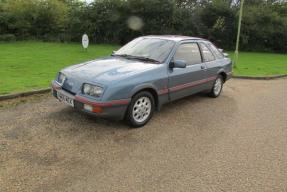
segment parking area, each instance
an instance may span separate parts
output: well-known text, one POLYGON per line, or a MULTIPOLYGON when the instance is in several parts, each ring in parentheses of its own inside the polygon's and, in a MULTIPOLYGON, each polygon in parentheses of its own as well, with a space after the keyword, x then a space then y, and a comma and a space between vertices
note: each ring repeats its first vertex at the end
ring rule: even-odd
POLYGON ((94 118, 78 112, 47 95, 42 96, 36 100, 30 100, 16 106, 5 107, 0 110, 0 192, 23 191, 153 191, 276 191, 280 192, 287 191, 287 78, 273 80, 243 80, 233 79, 226 83, 222 94, 218 99, 213 99, 200 94, 165 105, 144 128, 136 129, 131 129, 123 123, 94 118))

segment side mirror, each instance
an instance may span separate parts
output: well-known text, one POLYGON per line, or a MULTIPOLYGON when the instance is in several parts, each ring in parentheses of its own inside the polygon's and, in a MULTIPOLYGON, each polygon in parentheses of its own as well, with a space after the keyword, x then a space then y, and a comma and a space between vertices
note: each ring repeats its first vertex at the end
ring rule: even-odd
POLYGON ((224 50, 219 48, 218 50, 223 53, 224 50))
POLYGON ((113 52, 112 50, 112 54, 115 54, 116 53, 115 49, 113 52))
POLYGON ((185 61, 183 60, 174 60, 176 61, 172 61, 170 64, 170 68, 186 68, 187 65, 185 61))

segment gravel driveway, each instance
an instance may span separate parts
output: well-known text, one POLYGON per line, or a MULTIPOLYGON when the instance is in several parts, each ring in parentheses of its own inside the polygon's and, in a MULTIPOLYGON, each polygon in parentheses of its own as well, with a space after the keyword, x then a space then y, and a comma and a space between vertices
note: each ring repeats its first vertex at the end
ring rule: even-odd
POLYGON ((192 96, 164 106, 161 112, 157 113, 148 125, 141 129, 130 129, 123 123, 97 119, 78 112, 58 102, 50 96, 44 95, 34 101, 29 101, 15 106, 5 107, 0 110, 0 192, 27 191, 73 191, 77 192, 102 191, 208 191, 274 191, 287 192, 287 78, 275 80, 264 81, 248 80, 232 80, 227 83, 220 98, 214 99, 201 95, 192 96))

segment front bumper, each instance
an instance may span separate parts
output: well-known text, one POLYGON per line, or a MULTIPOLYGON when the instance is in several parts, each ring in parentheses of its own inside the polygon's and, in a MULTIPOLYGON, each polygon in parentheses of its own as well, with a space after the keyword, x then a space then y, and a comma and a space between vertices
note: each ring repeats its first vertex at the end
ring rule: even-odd
POLYGON ((110 118, 118 120, 120 120, 124 118, 130 99, 112 100, 113 101, 100 102, 93 100, 90 99, 80 95, 72 95, 66 91, 62 89, 60 85, 59 85, 55 82, 53 82, 52 85, 52 95, 58 99, 57 94, 57 92, 63 93, 66 95, 71 95, 71 96, 74 101, 74 108, 80 111, 96 116, 106 118, 110 118), (101 109, 100 111, 94 112, 90 110, 85 109, 83 105, 87 105, 93 108, 101 109))

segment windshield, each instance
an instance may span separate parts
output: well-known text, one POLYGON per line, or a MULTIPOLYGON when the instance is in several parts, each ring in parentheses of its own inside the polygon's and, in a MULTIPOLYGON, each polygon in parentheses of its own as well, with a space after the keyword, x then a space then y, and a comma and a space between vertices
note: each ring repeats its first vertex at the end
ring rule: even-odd
POLYGON ((130 42, 117 51, 114 55, 125 56, 131 56, 135 58, 143 58, 152 60, 157 61, 160 63, 163 63, 169 54, 173 47, 175 43, 173 41, 169 40, 160 39, 154 38, 142 38, 142 37, 134 40, 130 42))

